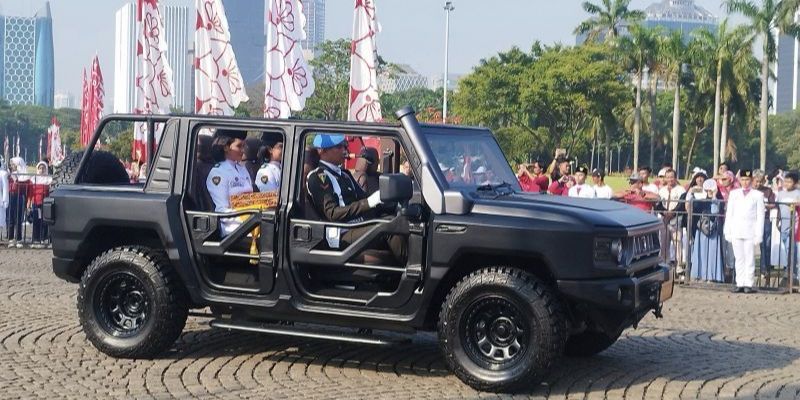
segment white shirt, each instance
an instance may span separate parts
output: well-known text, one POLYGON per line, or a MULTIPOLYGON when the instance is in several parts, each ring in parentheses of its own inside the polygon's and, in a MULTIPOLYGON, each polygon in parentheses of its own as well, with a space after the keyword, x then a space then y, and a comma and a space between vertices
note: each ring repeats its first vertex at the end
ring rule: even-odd
MULTIPOLYGON (((800 189, 794 189, 796 190, 788 191, 782 190, 776 193, 776 202, 783 203, 797 203, 800 199, 800 189)), ((791 213, 791 208, 787 205, 781 204, 778 209, 781 221, 781 229, 784 233, 789 232, 791 225, 790 219, 791 213)))
POLYGON ((743 239, 752 240, 757 244, 761 243, 763 236, 765 211, 764 198, 763 193, 755 189, 750 189, 746 197, 742 188, 731 191, 728 200, 724 230, 725 237, 730 241, 734 239, 743 239))
POLYGON ((279 190, 281 182, 281 171, 282 167, 280 161, 272 161, 261 166, 256 175, 256 185, 260 193, 261 192, 273 192, 279 190))
POLYGON ((650 183, 643 185, 642 189, 645 191, 650 192, 655 194, 659 194, 659 190, 658 186, 653 183, 650 183))
POLYGON ((658 193, 662 200, 662 204, 665 209, 669 211, 674 211, 677 206, 678 206, 680 197, 686 192, 685 188, 677 183, 675 186, 671 188, 667 185, 661 187, 658 193))
POLYGON ((603 199, 611 199, 613 196, 613 189, 608 185, 605 185, 601 186, 594 186, 593 189, 595 193, 596 198, 603 199))
MULTIPOLYGON (((230 206, 230 197, 239 194, 252 192, 253 188, 251 178, 245 167, 234 161, 227 160, 216 164, 209 173, 206 184, 209 193, 215 207, 214 212, 225 213, 234 211, 230 206)), ((227 236, 242 224, 237 218, 225 218, 220 220, 222 236, 227 236)))
POLYGON ((569 189, 568 194, 569 197, 586 198, 595 198, 596 196, 595 192, 593 187, 586 184, 576 184, 569 189))

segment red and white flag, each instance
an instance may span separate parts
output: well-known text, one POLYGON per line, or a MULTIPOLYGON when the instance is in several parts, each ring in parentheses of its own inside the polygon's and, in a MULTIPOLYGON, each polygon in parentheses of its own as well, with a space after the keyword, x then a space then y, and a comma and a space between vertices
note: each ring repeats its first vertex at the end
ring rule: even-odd
POLYGON ((20 137, 18 132, 17 135, 15 149, 15 157, 19 157, 21 153, 20 144, 20 137))
POLYGON ((90 87, 87 78, 86 69, 84 68, 83 72, 81 109, 80 128, 80 143, 83 148, 88 144, 90 135, 89 133, 88 126, 90 122, 90 87))
POLYGON ((87 125, 89 129, 87 133, 88 136, 87 143, 91 138, 98 126, 103 116, 104 100, 104 81, 97 56, 95 56, 92 62, 91 71, 91 78, 89 90, 90 91, 89 120, 87 125))
POLYGON ((195 0, 196 9, 195 52, 194 66, 195 70, 195 112, 199 114, 212 115, 233 115, 236 107, 242 102, 249 101, 231 42, 230 32, 223 4, 220 0, 195 0))
POLYGON ((288 118, 292 111, 299 111, 304 109, 306 100, 315 92, 315 84, 310 67, 304 57, 300 41, 306 38, 306 19, 304 14, 302 0, 268 0, 267 15, 267 31, 266 80, 264 114, 265 118, 288 118))
POLYGON ((48 129, 47 134, 47 156, 50 160, 51 165, 59 166, 65 157, 63 150, 60 134, 60 125, 56 117, 54 116, 51 121, 51 125, 48 129))
MULTIPOLYGON (((158 6, 158 0, 137 0, 137 30, 138 34, 137 43, 135 87, 135 105, 133 110, 134 114, 168 114, 174 102, 174 95, 173 73, 167 59, 167 46, 163 21, 158 6)), ((134 130, 133 159, 139 161, 144 161, 147 154, 148 127, 146 123, 137 123, 134 130)), ((156 127, 155 138, 157 143, 160 135, 160 129, 156 127)))
POLYGON ((3 150, 4 163, 8 162, 10 158, 9 150, 9 146, 8 135, 5 135, 4 139, 3 150))
POLYGON ((355 0, 353 31, 351 50, 351 60, 348 121, 373 122, 382 120, 377 80, 377 49, 374 36, 381 30, 376 18, 375 0, 355 0))

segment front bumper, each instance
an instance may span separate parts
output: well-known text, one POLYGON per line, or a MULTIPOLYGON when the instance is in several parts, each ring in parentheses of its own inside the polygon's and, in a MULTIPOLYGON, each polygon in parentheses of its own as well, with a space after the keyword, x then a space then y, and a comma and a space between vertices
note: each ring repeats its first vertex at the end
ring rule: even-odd
POLYGON ((617 278, 590 280, 561 280, 557 281, 559 291, 572 300, 594 308, 634 313, 638 314, 651 309, 658 309, 660 304, 672 297, 674 286, 674 275, 671 267, 665 264, 660 264, 636 276, 630 276, 617 278))

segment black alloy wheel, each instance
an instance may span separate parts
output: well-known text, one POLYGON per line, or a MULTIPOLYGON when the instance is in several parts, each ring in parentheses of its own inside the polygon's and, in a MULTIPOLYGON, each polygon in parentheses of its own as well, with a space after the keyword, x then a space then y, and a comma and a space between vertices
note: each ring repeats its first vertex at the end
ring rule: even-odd
POLYGON ((523 357, 525 352, 529 350, 527 346, 531 326, 521 317, 521 311, 508 299, 503 296, 485 296, 478 299, 466 309, 461 325, 462 341, 471 360, 487 369, 510 368, 523 357))
POLYGON ((94 303, 98 321, 107 332, 115 336, 124 338, 133 336, 141 330, 151 313, 151 298, 145 289, 142 281, 131 273, 125 272, 116 272, 105 276, 98 285, 100 289, 96 293, 94 303))

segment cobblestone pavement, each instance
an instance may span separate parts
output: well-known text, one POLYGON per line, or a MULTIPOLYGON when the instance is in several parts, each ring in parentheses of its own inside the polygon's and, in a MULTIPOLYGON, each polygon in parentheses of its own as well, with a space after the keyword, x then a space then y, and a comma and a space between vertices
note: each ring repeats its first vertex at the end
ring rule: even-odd
MULTIPOLYGON (((119 360, 102 355, 87 342, 77 320, 75 308, 76 286, 60 281, 51 274, 48 252, 24 250, 0 252, 0 398, 304 398, 370 398, 493 398, 497 395, 476 393, 447 371, 431 335, 417 335, 412 343, 388 348, 347 345, 322 341, 294 339, 209 329, 200 319, 190 319, 185 332, 172 351, 155 360, 119 360)), ((800 295, 733 295, 722 291, 678 289, 674 298, 666 305, 662 321, 648 315, 637 330, 628 330, 614 347, 591 359, 563 359, 541 385, 515 397, 586 399, 715 398, 800 398, 800 295)))

